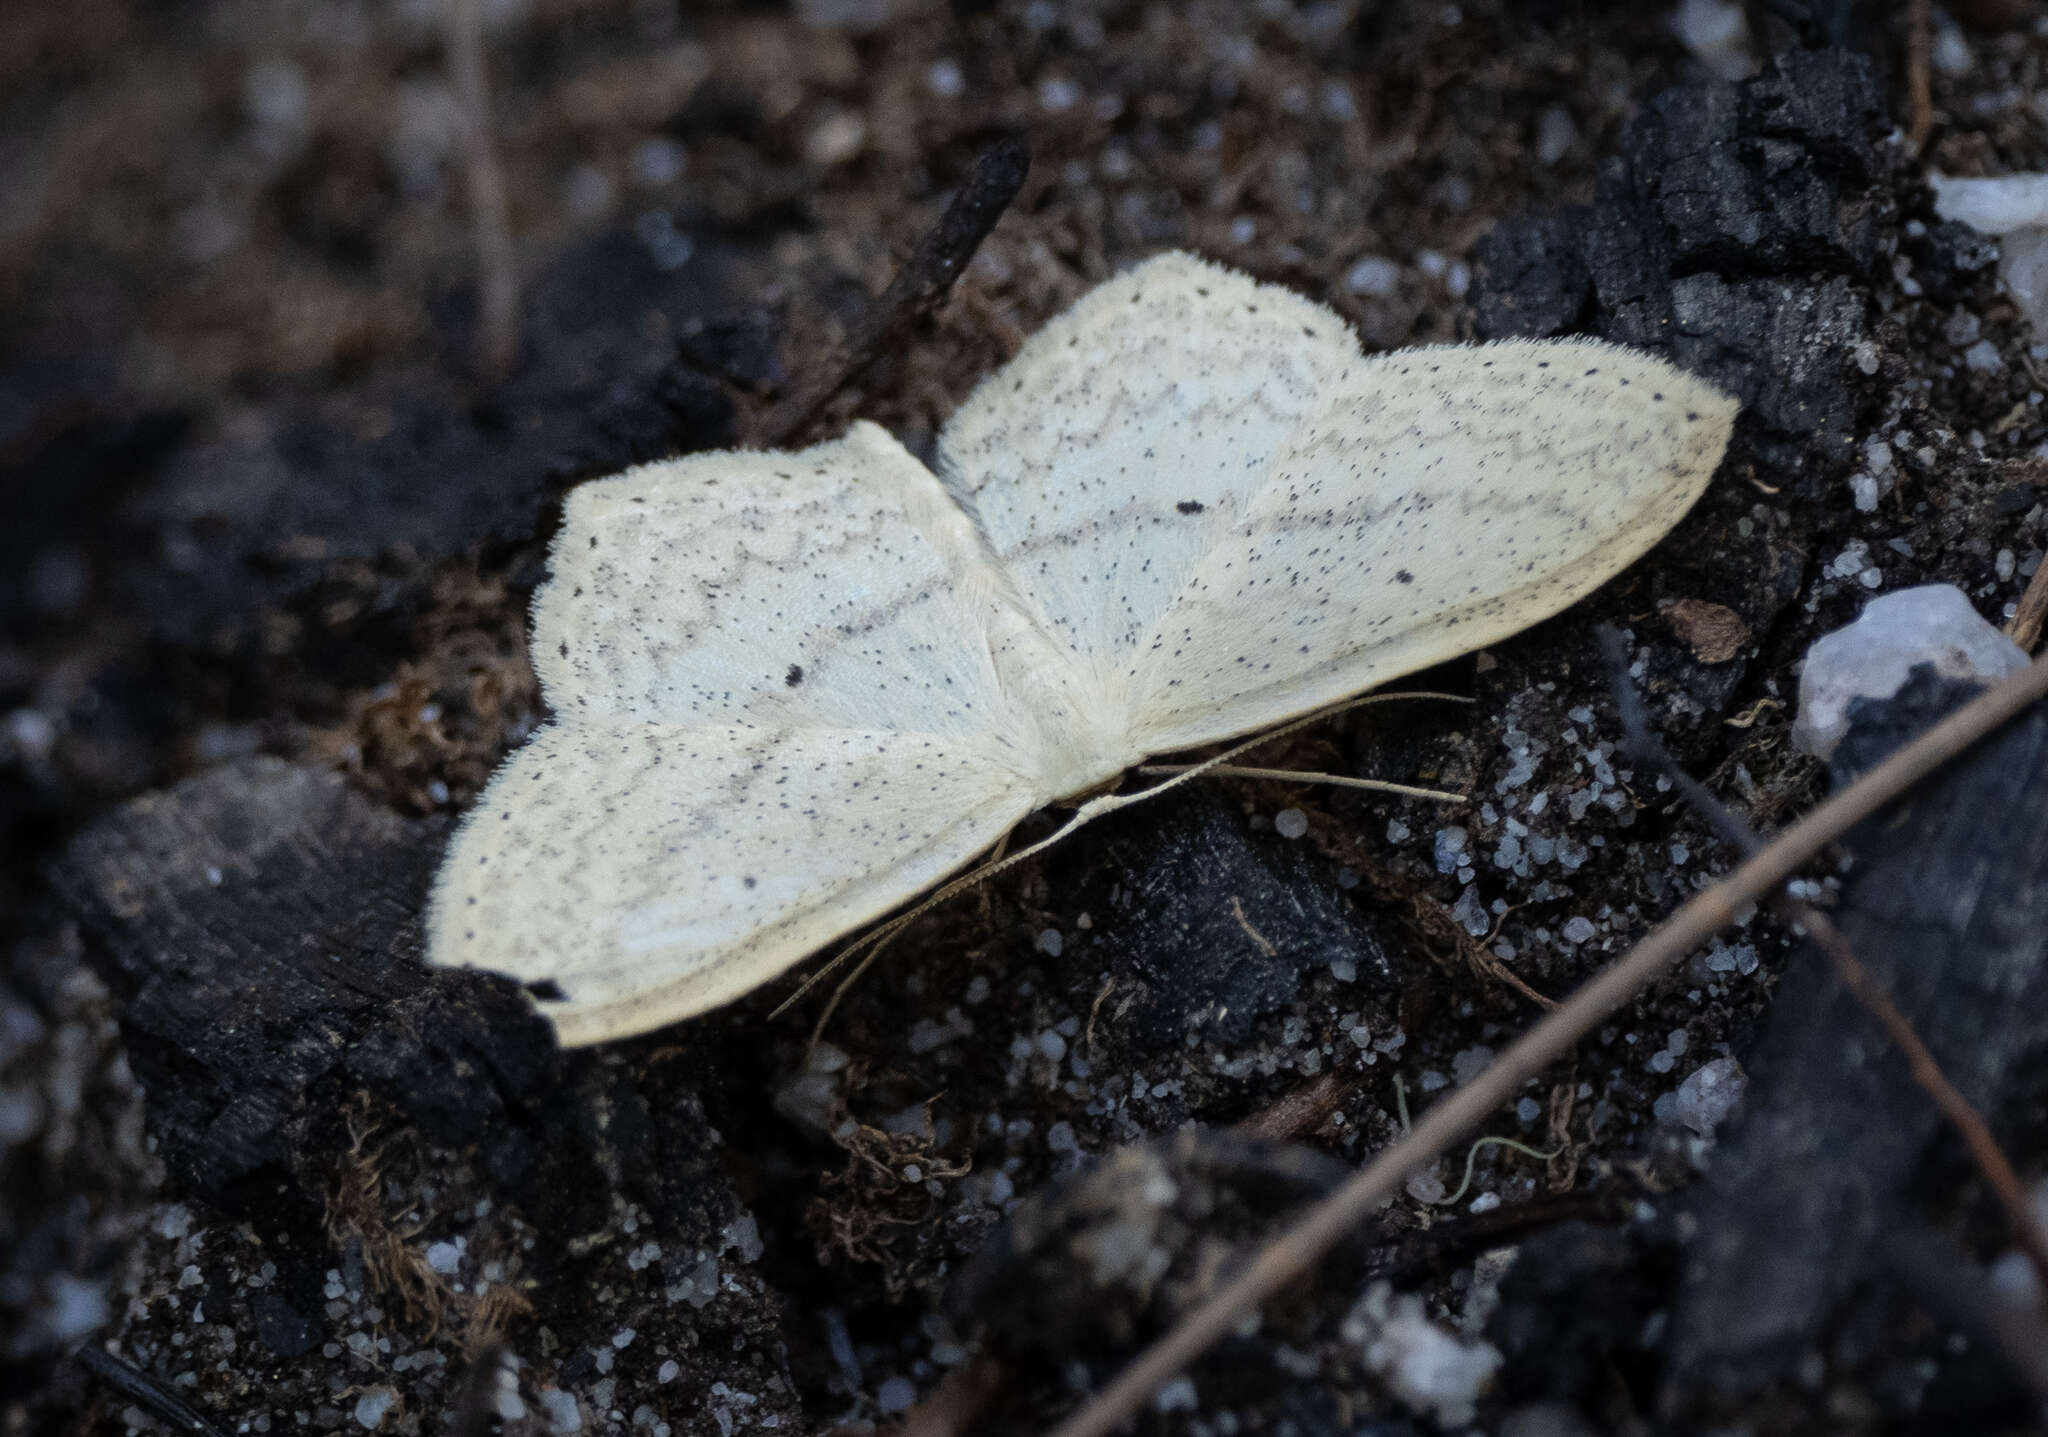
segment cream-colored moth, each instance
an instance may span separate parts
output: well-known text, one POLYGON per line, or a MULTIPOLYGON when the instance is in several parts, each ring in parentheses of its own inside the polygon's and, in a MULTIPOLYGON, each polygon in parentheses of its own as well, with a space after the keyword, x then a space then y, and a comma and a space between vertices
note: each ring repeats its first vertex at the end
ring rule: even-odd
POLYGON ((800 453, 724 452, 650 464, 573 490, 533 614, 532 656, 554 716, 496 775, 452 842, 430 901, 431 960, 504 972, 532 985, 568 1045, 632 1035, 732 1000, 956 872, 1036 809, 1089 792, 1146 758, 1255 732, 1484 645, 1558 612, 1643 554, 1691 507, 1722 458, 1737 403, 1658 358, 1574 339, 1415 349, 1365 358, 1343 320, 1322 306, 1182 254, 1165 254, 1104 283, 1051 323, 973 393, 942 431, 936 475, 875 424, 800 453))

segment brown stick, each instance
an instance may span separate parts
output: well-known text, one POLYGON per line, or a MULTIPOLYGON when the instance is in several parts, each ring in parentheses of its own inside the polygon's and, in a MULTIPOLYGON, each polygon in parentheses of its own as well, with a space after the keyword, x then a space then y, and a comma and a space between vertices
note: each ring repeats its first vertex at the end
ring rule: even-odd
POLYGON ((2048 557, 2044 559, 2031 578, 2011 620, 2004 627, 2004 633, 2025 652, 2031 654, 2040 642, 2044 619, 2048 617, 2048 557))
POLYGON ((1906 61, 1909 107, 1908 141, 1912 153, 1917 156, 1924 150, 1934 125, 1930 75, 1931 39, 1931 0, 1909 0, 1908 40, 1906 61))
POLYGON ((2039 1398, 2048 1398, 2048 1323, 2038 1308, 2017 1304, 1996 1293, 1965 1255, 1919 1227, 1893 1226, 1876 1245, 1879 1256, 1910 1291, 1939 1316, 1999 1351, 2011 1369, 2039 1398))
MULTIPOLYGON (((1860 962, 1846 936, 1822 910, 1782 890, 1770 901, 1782 920, 1801 928, 1828 958, 1844 988, 1867 1010, 1906 1059, 1913 1079, 1956 1130, 2006 1213, 2017 1242, 2036 1267, 2043 1291, 2048 1291, 2048 1233, 2034 1214, 2019 1176, 1983 1119, 1950 1080, 1884 986, 1860 962)), ((1663 774, 1724 841, 1744 856, 1753 856, 1765 847, 1763 839, 1673 760, 1651 728, 1646 710, 1628 674, 1627 650, 1617 629, 1602 627, 1600 639, 1624 733, 1624 751, 1663 774)))
POLYGON ((1847 939, 1827 916, 1807 903, 1786 899, 1785 916, 1801 925, 1830 961, 1842 986, 1874 1017, 1907 1062, 1912 1076, 1958 1133, 2007 1216, 2017 1244, 2034 1265, 2042 1290, 2048 1293, 2048 1232, 2034 1214, 2024 1185, 1984 1119, 1954 1085, 1884 987, 1860 963, 1847 939))
POLYGON ((519 345, 519 285, 515 254, 510 237, 505 189, 492 138, 489 83, 480 0, 444 0, 445 39, 450 65, 464 114, 464 156, 479 271, 479 298, 476 363, 484 379, 495 382, 508 376, 517 360, 519 345))
POLYGON ((1369 1275, 1399 1285, 1410 1283, 1491 1249, 1511 1244, 1566 1222, 1582 1222, 1618 1227, 1627 1221, 1634 1194, 1612 1182, 1601 1189, 1554 1194, 1508 1204, 1481 1214, 1443 1218, 1429 1227, 1383 1239, 1374 1252, 1369 1275))
POLYGON ((220 1429, 173 1392, 133 1365, 107 1352, 92 1338, 74 1352, 75 1360, 95 1377, 154 1416, 172 1430, 190 1437, 222 1437, 220 1429))
POLYGON ((755 427, 754 443, 764 448, 780 447, 811 424, 835 394, 860 376, 911 324, 937 310, 973 255, 1022 187, 1030 162, 1029 148, 1021 138, 1006 137, 989 146, 977 159, 970 174, 933 229, 925 235, 883 294, 871 303, 847 343, 845 361, 833 372, 816 377, 767 409, 755 427))
POLYGON ((1234 1124, 1236 1131, 1257 1137, 1277 1141, 1296 1140, 1316 1130, 1335 1112, 1355 1086, 1354 1081, 1329 1071, 1286 1093, 1269 1105, 1234 1124))
POLYGON ((1524 1081, 1550 1064, 1687 954, 1789 878, 1842 833, 1877 812, 2048 692, 2048 660, 2041 660, 1998 684, 1894 754, 1790 827, 1715 886, 1695 896, 1628 954, 1584 984, 1560 1008, 1541 1019, 1480 1075, 1433 1106, 1414 1128, 1270 1243, 1239 1275, 1217 1290, 1053 1433, 1053 1437, 1105 1437, 1118 1423, 1135 1414, 1156 1389, 1238 1324, 1245 1314, 1311 1268, 1353 1225, 1395 1194, 1408 1174, 1434 1161, 1512 1097, 1524 1081))
POLYGON ((472 1358, 460 1385, 445 1431, 445 1437, 489 1437, 501 1374, 504 1370, 507 1348, 494 1341, 485 1344, 472 1358))
POLYGON ((894 1437, 963 1437, 977 1430, 981 1416, 1008 1379, 1005 1369, 992 1358, 982 1355, 963 1367, 954 1368, 930 1395, 906 1412, 894 1437))

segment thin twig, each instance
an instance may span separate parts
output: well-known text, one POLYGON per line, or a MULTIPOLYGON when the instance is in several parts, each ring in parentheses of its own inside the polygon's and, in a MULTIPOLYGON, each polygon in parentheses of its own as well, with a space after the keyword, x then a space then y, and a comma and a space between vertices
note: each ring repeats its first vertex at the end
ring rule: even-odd
POLYGON ((1535 1197, 1476 1214, 1443 1216, 1428 1227, 1382 1237, 1376 1244, 1369 1268, 1371 1276, 1402 1286, 1492 1249, 1502 1247, 1570 1221, 1615 1226, 1626 1222, 1635 1198, 1616 1183, 1604 1188, 1535 1197))
POLYGON ((1875 1245, 1880 1260, 1938 1317, 1999 1351, 2011 1370, 2040 1399, 2048 1398, 2048 1323, 2037 1306, 2013 1302, 1995 1290, 1971 1261, 1943 1239, 1919 1226, 1892 1226, 1875 1245))
POLYGON ((1930 74, 1932 20, 1930 0, 1908 0, 1907 82, 1909 101, 1908 143, 1914 156, 1921 154, 1931 134, 1934 122, 1930 74))
POLYGON ((2044 558, 2035 571, 2015 610, 2013 617, 2004 628, 2004 634, 2024 651, 2031 655, 2041 641, 2044 619, 2048 619, 2048 558, 2044 558))
POLYGON ((1957 1132, 2005 1212, 2017 1245, 2033 1264, 2042 1290, 2048 1293, 2048 1233, 2033 1212, 2026 1188, 1983 1118, 1948 1078, 1928 1048, 1886 990, 1856 958, 1846 938, 1829 918, 1808 904, 1786 900, 1787 916, 1798 922, 1831 961, 1839 981, 1876 1020, 1907 1062, 1911 1075, 1957 1132))
POLYGON ((1156 1389, 1240 1323, 1246 1314, 1311 1268, 1352 1226, 1397 1192, 1407 1175, 1431 1163, 1513 1097, 1523 1082, 1549 1065, 1669 968, 1789 878, 1842 833, 1884 808, 1934 771, 2048 693, 2048 659, 2006 679, 1905 746, 1787 829, 1715 886, 1696 895, 1625 956, 1590 980, 1557 1010, 1541 1018, 1481 1074, 1434 1105, 1410 1132, 1286 1229, 1239 1273, 1188 1314, 1055 1432, 1052 1437, 1105 1437, 1118 1423, 1136 1414, 1156 1389))
POLYGON ((476 361, 482 377, 493 382, 506 378, 517 361, 519 345, 519 286, 515 253, 511 242, 504 184, 492 138, 490 91, 483 29, 482 0, 444 0, 445 44, 463 115, 465 172, 469 194, 479 271, 479 302, 476 361))
POLYGON ((1052 834, 1020 850, 986 862, 941 885, 913 907, 884 922, 843 947, 815 971, 770 1016, 779 1015, 826 976, 873 947, 889 941, 915 920, 958 894, 1048 850, 1097 817, 1149 799, 1202 776, 1238 756, 1351 709, 1389 702, 1422 699, 1469 703, 1473 701, 1463 696, 1427 691, 1400 691, 1360 695, 1331 704, 1253 736, 1144 790, 1129 794, 1104 794, 1086 801, 1052 834))
POLYGON ((497 1412, 497 1399, 508 1349, 496 1342, 489 1342, 475 1353, 461 1382, 446 1428, 446 1437, 489 1437, 493 1418, 497 1412))
MULTIPOLYGON (((1905 1059, 1913 1079, 1956 1130, 2013 1227, 2015 1240, 2035 1267, 2043 1291, 2048 1293, 2048 1233, 2033 1212, 2024 1184, 1983 1118, 1951 1081, 1886 989, 1857 958, 1850 942, 1826 913, 1788 892, 1780 891, 1770 901, 1781 919, 1800 928, 1827 957, 1844 989, 1873 1017, 1905 1059)), ((1747 857, 1764 848, 1763 839, 1676 763, 1651 728, 1645 708, 1629 676, 1625 644, 1617 629, 1602 627, 1600 639, 1624 733, 1624 753, 1662 773, 1725 841, 1747 857)))
POLYGON ((1539 1009, 1547 1011, 1560 1007, 1559 1002, 1535 989, 1517 974, 1483 942, 1467 944, 1461 937, 1459 946, 1470 967, 1480 976, 1502 984, 1539 1009))
POLYGON ((980 1417, 1007 1380, 1005 1368, 991 1357, 979 1356, 963 1367, 955 1367, 931 1394, 905 1413, 895 1437, 962 1437, 979 1429, 980 1417))
POLYGON ((1356 1087, 1354 1080, 1334 1072, 1326 1072, 1291 1090, 1269 1105, 1233 1125, 1237 1132, 1274 1141, 1296 1140, 1313 1132, 1324 1124, 1356 1087))
POLYGON ((75 1359, 96 1377, 174 1430, 192 1437, 222 1437, 220 1429, 167 1388, 139 1369, 89 1341, 75 1351, 75 1359))
POLYGON ((928 231, 882 295, 871 303, 846 344, 844 362, 834 371, 815 377, 769 408, 755 426, 754 443, 763 448, 781 447, 811 424, 836 393, 855 380, 914 323, 935 311, 1022 186, 1030 164, 1030 149, 1021 137, 1011 136, 996 141, 979 155, 969 176, 932 230, 928 231))

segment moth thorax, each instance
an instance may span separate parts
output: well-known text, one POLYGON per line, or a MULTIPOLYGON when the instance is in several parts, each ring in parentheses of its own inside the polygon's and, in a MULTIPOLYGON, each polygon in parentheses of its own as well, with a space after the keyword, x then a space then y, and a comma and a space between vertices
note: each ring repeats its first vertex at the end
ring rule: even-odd
POLYGON ((1044 793, 1061 801, 1086 796, 1116 778, 1140 756, 1128 752, 1128 717, 1109 707, 1055 702, 1033 714, 1036 760, 1034 777, 1044 793))

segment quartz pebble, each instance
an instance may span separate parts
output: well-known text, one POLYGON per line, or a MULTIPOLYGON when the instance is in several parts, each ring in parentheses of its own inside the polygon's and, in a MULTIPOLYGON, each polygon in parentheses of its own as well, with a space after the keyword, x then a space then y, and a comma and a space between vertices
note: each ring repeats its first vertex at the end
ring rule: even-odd
POLYGON ((1848 729, 1848 707, 1856 698, 1886 699, 1898 691, 1916 664, 1933 663, 1942 676, 1994 681, 2027 665, 2025 653, 1978 614, 1964 594, 1952 585, 1927 585, 1874 598, 1856 621, 1820 639, 1808 651, 1799 684, 1799 714, 1793 730, 1794 743, 1807 752, 1826 759, 1848 729))

